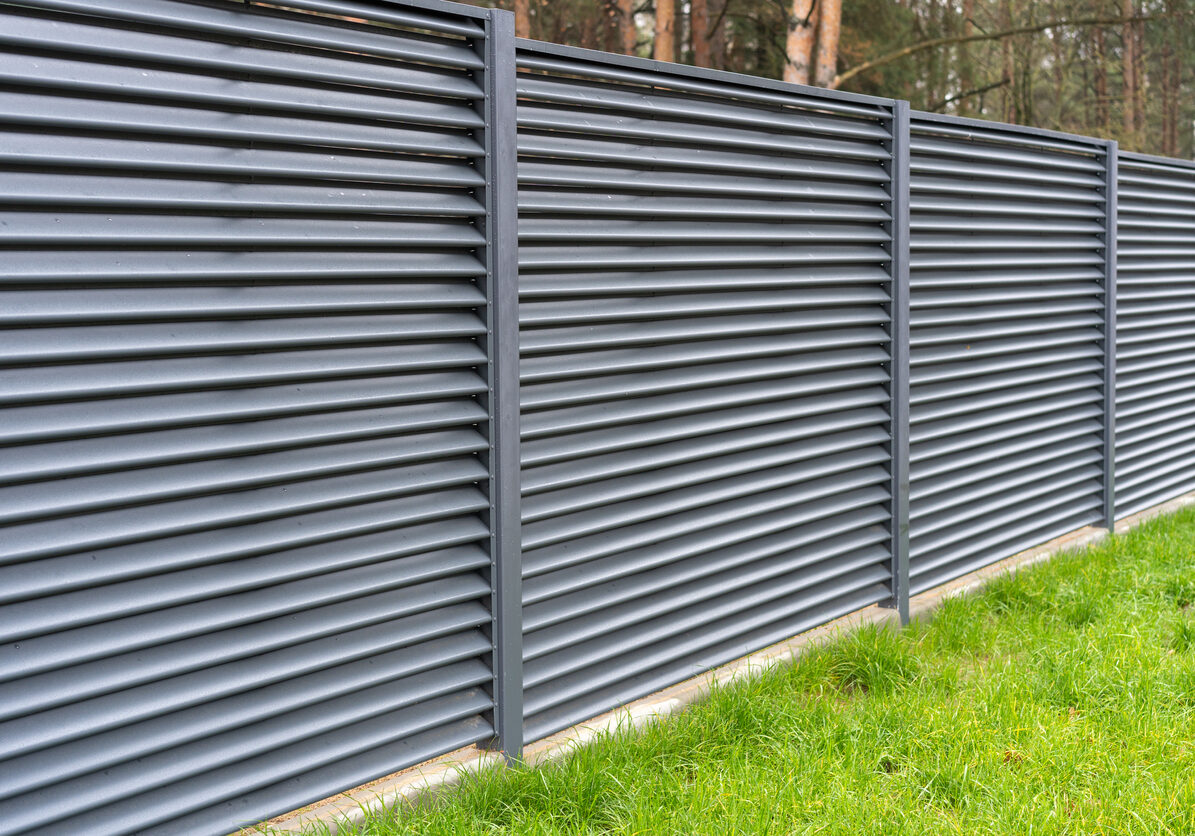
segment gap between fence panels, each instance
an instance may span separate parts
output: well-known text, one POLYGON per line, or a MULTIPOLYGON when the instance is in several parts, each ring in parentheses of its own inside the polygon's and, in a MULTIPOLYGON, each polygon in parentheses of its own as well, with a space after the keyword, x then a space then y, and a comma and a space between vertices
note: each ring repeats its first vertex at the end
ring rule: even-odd
MULTIPOLYGON (((893 609, 872 605, 608 712, 529 745, 523 754, 527 764, 534 767, 556 760, 614 731, 639 728, 658 722, 705 698, 715 684, 724 685, 752 677, 774 666, 795 663, 805 652, 835 639, 843 633, 870 625, 900 626, 900 614, 893 609)), ((253 836, 258 833, 289 834, 317 824, 327 827, 331 835, 350 833, 370 815, 401 805, 427 803, 450 791, 469 775, 503 766, 506 760, 497 752, 468 747, 423 764, 409 768, 266 822, 264 826, 241 829, 235 836, 253 836)), ((945 600, 979 590, 998 577, 1025 569, 1059 555, 1095 544, 1108 536, 1108 530, 1094 525, 1078 529, 909 598, 909 617, 912 621, 930 618, 945 600)), ((1195 490, 1116 521, 1115 533, 1123 533, 1151 518, 1195 505, 1195 490)))

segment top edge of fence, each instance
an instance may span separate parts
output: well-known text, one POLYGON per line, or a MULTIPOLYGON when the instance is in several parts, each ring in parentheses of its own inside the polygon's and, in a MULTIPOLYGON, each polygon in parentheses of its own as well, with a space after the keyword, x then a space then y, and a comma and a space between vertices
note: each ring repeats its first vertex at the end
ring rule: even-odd
MULTIPOLYGON (((496 14, 509 14, 513 16, 512 12, 484 7, 479 7, 449 0, 351 0, 355 3, 366 5, 374 5, 399 9, 413 9, 443 15, 449 17, 467 17, 482 21, 486 20, 496 14)), ((288 4, 284 0, 277 0, 278 4, 284 6, 288 4)))
POLYGON ((848 104, 866 104, 891 111, 898 100, 798 84, 746 74, 663 61, 529 39, 516 39, 516 50, 576 60, 612 65, 645 72, 662 73, 702 81, 749 87, 808 98, 842 102, 848 104))
POLYGON ((1041 139, 1087 146, 1097 150, 1102 150, 1108 146, 1110 140, 1030 126, 1019 125, 991 120, 914 110, 911 114, 912 121, 930 122, 991 132, 1012 133, 1041 139))
POLYGON ((1195 160, 1168 157, 1159 155, 1153 155, 1137 152, 1119 151, 1119 157, 1123 160, 1134 162, 1168 166, 1195 170, 1195 160))

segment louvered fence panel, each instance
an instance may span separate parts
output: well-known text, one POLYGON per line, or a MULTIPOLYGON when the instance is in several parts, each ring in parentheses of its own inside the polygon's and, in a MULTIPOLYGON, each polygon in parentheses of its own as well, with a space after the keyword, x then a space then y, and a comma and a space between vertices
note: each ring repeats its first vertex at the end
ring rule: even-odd
POLYGON ((531 740, 890 595, 889 345, 891 102, 818 94, 772 83, 520 41, 518 86, 524 616, 527 735, 531 740))
POLYGON ((912 591, 920 591, 1102 518, 1104 464, 1105 336, 1105 143, 994 124, 913 113, 911 143, 911 284, 910 567, 912 591))
POLYGON ((286 7, 168 0, 27 0, 0 6, 0 240, 6 252, 0 275, 0 577, 0 833, 223 833, 491 735, 488 318, 483 46, 488 16, 342 0, 287 0, 286 7))
POLYGON ((1119 160, 1116 472, 1117 517, 1122 517, 1195 488, 1195 163, 1122 153, 1119 160))

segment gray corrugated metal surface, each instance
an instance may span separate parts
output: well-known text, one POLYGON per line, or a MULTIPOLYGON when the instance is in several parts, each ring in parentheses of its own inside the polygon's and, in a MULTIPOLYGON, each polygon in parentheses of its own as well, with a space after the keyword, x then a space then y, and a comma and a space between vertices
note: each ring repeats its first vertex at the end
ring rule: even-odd
POLYGON ((487 407, 487 319, 482 46, 487 18, 366 3, 287 0, 291 11, 219 3, 31 0, 0 6, 0 190, 5 196, 0 238, 7 252, 0 287, 0 500, 0 601, 0 833, 220 833, 491 735, 489 456, 487 407), (385 21, 386 27, 297 13, 296 7, 385 21))
POLYGON ((889 341, 890 102, 807 95, 712 73, 653 73, 651 63, 520 41, 518 90, 525 668, 527 735, 534 739, 890 594, 889 341))
POLYGON ((1121 153, 1119 163, 1117 365, 1116 516, 1126 515, 1195 488, 1195 163, 1121 153))
POLYGON ((915 593, 1101 518, 1103 458, 1104 170, 1102 145, 1096 141, 914 113, 911 140, 911 486, 910 515, 911 585, 915 593))

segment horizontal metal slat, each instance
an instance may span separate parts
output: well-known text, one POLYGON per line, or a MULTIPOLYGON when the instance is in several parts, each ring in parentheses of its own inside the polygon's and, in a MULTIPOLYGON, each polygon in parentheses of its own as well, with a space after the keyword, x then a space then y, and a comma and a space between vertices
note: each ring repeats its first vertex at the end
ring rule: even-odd
POLYGON ((277 146, 303 146, 396 152, 429 153, 475 158, 484 155, 480 142, 466 131, 449 127, 440 129, 382 122, 350 122, 332 115, 324 119, 257 112, 219 112, 219 119, 213 119, 210 111, 163 102, 105 100, 88 96, 85 90, 71 97, 69 87, 55 94, 51 110, 46 108, 46 91, 0 90, 0 116, 6 124, 64 134, 94 132, 138 138, 150 137, 237 143, 267 143, 277 146))
POLYGON ((579 236, 572 246, 525 246, 520 252, 520 266, 530 270, 557 270, 580 265, 596 270, 611 270, 698 267, 720 265, 726 268, 751 268, 766 265, 782 266, 797 265, 881 264, 890 261, 889 253, 881 246, 812 246, 778 243, 763 247, 741 247, 722 245, 657 246, 641 247, 592 244, 579 236))
POLYGON ((706 531, 740 520, 763 515, 776 510, 796 507, 802 503, 838 494, 845 495, 857 491, 852 498, 861 505, 872 504, 881 505, 889 500, 889 492, 883 485, 888 477, 881 468, 865 468, 854 471, 841 472, 831 477, 796 483, 799 487, 786 486, 781 489, 746 495, 708 506, 702 506, 664 517, 616 529, 614 534, 604 531, 536 549, 526 549, 524 553, 524 578, 579 564, 620 552, 657 544, 691 532, 706 531))
MULTIPOLYGON (((876 386, 854 390, 831 392, 810 398, 780 398, 736 406, 733 402, 707 411, 653 421, 645 421, 545 438, 527 438, 522 441, 520 451, 524 474, 530 474, 530 468, 547 463, 560 463, 560 468, 568 471, 578 459, 598 454, 634 450, 647 445, 667 443, 745 428, 756 428, 769 423, 829 414, 839 410, 886 405, 890 400, 883 388, 876 386)), ((527 484, 534 486, 536 477, 532 476, 527 484)))
POLYGON ((785 132, 870 140, 879 145, 890 136, 878 120, 847 119, 776 108, 752 106, 726 100, 699 99, 637 88, 626 88, 584 80, 520 73, 517 88, 519 97, 543 103, 610 110, 628 114, 647 114, 654 118, 673 118, 694 122, 762 128, 776 133, 785 132))
POLYGON ((410 315, 307 318, 159 324, 82 325, 8 330, 0 329, 0 349, 5 360, 14 363, 54 363, 139 358, 151 363, 156 357, 259 352, 321 346, 335 350, 361 344, 401 341, 437 340, 458 337, 475 338, 485 333, 485 325, 474 312, 464 311, 410 315))
POLYGON ((476 424, 485 419, 485 409, 473 399, 462 398, 437 402, 260 420, 222 425, 193 427, 27 444, 9 448, 0 463, 0 485, 40 479, 53 479, 93 472, 107 472, 247 453, 258 453, 367 438, 387 438, 406 433, 476 424))
MULTIPOLYGON (((521 245, 543 242, 631 242, 652 244, 729 242, 773 244, 799 242, 808 244, 872 242, 885 243, 891 238, 880 224, 884 217, 876 211, 877 217, 860 218, 871 223, 822 222, 815 217, 804 223, 780 223, 693 221, 657 221, 648 226, 635 220, 565 218, 530 214, 519 220, 519 240, 521 245)), ((525 264, 534 265, 538 259, 529 259, 525 264)))
POLYGON ((609 184, 599 181, 592 182, 593 189, 519 188, 519 212, 593 216, 684 218, 708 218, 738 220, 784 221, 814 218, 825 221, 844 220, 860 220, 883 213, 881 200, 871 199, 852 204, 846 204, 836 199, 840 194, 830 186, 823 195, 785 195, 767 194, 753 197, 718 194, 716 200, 694 200, 692 195, 619 193, 609 191, 609 184), (826 210, 823 215, 820 210, 824 198, 826 210))
MULTIPOLYGON (((577 672, 607 663, 667 638, 700 632, 699 626, 738 613, 754 611, 773 600, 869 570, 872 583, 884 581, 884 549, 877 546, 833 555, 839 559, 816 562, 778 560, 691 583, 661 593, 657 592, 628 603, 610 606, 603 613, 577 618, 546 634, 543 630, 526 636, 525 679, 531 700, 542 700, 536 690, 545 684, 577 672)), ((559 700, 558 694, 547 699, 559 700)))
POLYGON ((691 415, 725 407, 819 394, 828 394, 886 384, 889 376, 884 369, 873 367, 845 368, 835 372, 799 375, 787 378, 726 385, 681 394, 673 393, 617 401, 524 413, 522 425, 522 438, 529 439, 568 432, 587 430, 682 415, 691 415))
POLYGON ((880 166, 828 157, 803 158, 794 154, 776 155, 751 154, 707 146, 704 142, 690 146, 678 144, 679 137, 669 136, 669 144, 652 143, 634 144, 594 138, 595 126, 589 125, 590 131, 583 135, 569 135, 558 132, 533 133, 527 130, 521 133, 518 142, 518 153, 523 160, 539 159, 599 162, 617 165, 649 166, 653 169, 682 169, 694 171, 710 171, 720 175, 731 173, 754 174, 776 177, 795 177, 866 182, 888 182, 889 176, 880 166))
MULTIPOLYGON (((584 689, 581 696, 528 716, 524 731, 528 740, 537 740, 601 712, 611 705, 620 705, 738 658, 757 650, 884 599, 889 592, 883 583, 876 583, 836 595, 782 602, 770 610, 775 619, 760 626, 753 620, 752 629, 737 631, 732 628, 717 631, 718 643, 693 650, 690 642, 682 645, 683 651, 662 654, 661 662, 644 665, 644 672, 584 689)), ((731 622, 741 623, 741 619, 731 618, 731 622)))
POLYGON ((887 192, 880 186, 830 180, 820 181, 805 177, 781 178, 740 175, 708 174, 698 170, 679 172, 649 168, 616 168, 605 165, 538 161, 534 159, 519 161, 519 186, 553 186, 574 189, 584 188, 631 192, 659 192, 691 195, 720 196, 760 199, 785 198, 803 200, 825 199, 881 203, 887 201, 887 192))
POLYGON ((888 509, 871 503, 874 496, 863 491, 811 500, 797 507, 752 517, 706 532, 678 537, 655 546, 626 551, 556 571, 529 577, 524 582, 524 628, 527 632, 546 628, 573 615, 602 609, 588 594, 601 586, 614 594, 633 596, 636 586, 628 582, 644 573, 656 572, 668 577, 668 567, 679 567, 675 571, 688 573, 691 560, 702 566, 706 560, 749 561, 820 541, 853 537, 865 545, 877 542, 871 538, 875 531, 886 529, 890 516, 888 509))
MULTIPOLYGON (((98 62, 85 54, 70 58, 54 57, 56 45, 51 37, 40 45, 48 55, 32 55, 9 51, 0 72, 0 79, 8 88, 41 88, 52 94, 125 100, 131 88, 141 97, 172 105, 183 103, 218 111, 255 109, 267 114, 335 119, 340 118, 401 122, 438 128, 477 129, 484 122, 467 99, 439 98, 405 94, 402 116, 393 109, 394 94, 362 92, 368 88, 344 87, 235 79, 162 69, 160 65, 170 66, 176 56, 162 56, 157 66, 134 51, 104 56, 114 63, 98 62)), ((228 74, 241 72, 231 67, 228 74)))
POLYGON ((414 763, 493 736, 492 725, 479 715, 486 710, 488 698, 477 688, 406 709, 390 712, 334 732, 329 732, 211 773, 202 780, 194 779, 155 790, 60 823, 72 829, 94 826, 118 832, 139 828, 151 834, 146 825, 169 823, 169 830, 185 827, 211 827, 216 821, 210 810, 217 798, 226 803, 218 807, 226 830, 249 824, 246 809, 270 809, 279 814, 318 797, 330 786, 345 789, 388 773, 394 763, 414 763), (251 790, 260 790, 262 798, 255 798, 251 790), (192 820, 183 817, 190 812, 198 813, 192 820))
POLYGON ((355 693, 315 705, 272 716, 245 727, 109 767, 100 772, 53 783, 50 787, 31 791, 4 802, 5 813, 23 826, 30 826, 45 814, 52 798, 56 817, 80 814, 130 796, 139 796, 168 784, 199 776, 210 770, 231 766, 286 746, 381 717, 393 718, 394 712, 425 702, 472 690, 481 711, 487 708, 480 685, 492 679, 492 673, 478 660, 469 660, 421 673, 407 679, 361 689, 355 693))
MULTIPOLYGON (((883 460, 882 448, 855 448, 818 457, 724 478, 716 482, 679 487, 654 495, 651 503, 633 499, 610 501, 596 509, 587 509, 525 523, 522 528, 523 549, 531 550, 578 539, 604 531, 628 528, 638 523, 666 518, 699 508, 751 496, 762 496, 781 487, 801 483, 813 483, 832 474, 843 474, 843 482, 858 477, 883 460)), ((851 440, 857 445, 868 439, 857 436, 851 440)))
POLYGON ((562 49, 543 42, 524 42, 517 45, 516 64, 520 69, 586 77, 603 81, 657 88, 748 103, 810 109, 826 113, 860 116, 874 121, 883 119, 891 112, 888 100, 857 96, 838 96, 821 92, 815 96, 801 94, 790 86, 778 87, 776 83, 732 73, 703 71, 700 75, 671 63, 662 65, 638 59, 611 56, 580 55, 566 47, 562 49))
MULTIPOLYGON (((162 0, 142 0, 133 6, 116 0, 34 0, 25 5, 41 9, 101 16, 105 19, 164 27, 181 27, 188 31, 216 35, 250 36, 271 43, 312 46, 320 48, 337 47, 350 51, 358 51, 369 45, 374 54, 384 55, 386 48, 396 33, 371 31, 363 27, 348 28, 346 20, 327 17, 312 22, 297 15, 282 17, 280 9, 261 6, 235 11, 218 7, 188 6, 162 0)), ((286 9, 292 12, 321 12, 340 15, 358 15, 367 10, 371 21, 470 37, 484 35, 484 29, 477 23, 463 19, 460 15, 446 16, 419 13, 408 10, 379 10, 354 2, 339 2, 335 0, 302 0, 286 9)))
POLYGON ((526 456, 523 460, 521 490, 525 497, 549 490, 590 483, 596 480, 647 471, 674 464, 699 461, 714 456, 758 449, 847 430, 886 425, 889 413, 879 406, 852 410, 838 410, 830 406, 821 414, 793 417, 772 424, 760 421, 745 428, 724 427, 722 432, 707 431, 673 440, 642 438, 620 450, 607 452, 601 448, 577 451, 584 457, 572 456, 562 461, 537 465, 526 456))
POLYGON ((358 675, 372 659, 380 666, 395 660, 399 667, 378 667, 379 671, 420 671, 434 666, 434 660, 418 647, 443 648, 448 637, 463 636, 464 647, 473 648, 486 640, 478 628, 491 622, 487 607, 480 599, 436 608, 411 616, 384 621, 275 650, 127 688, 7 721, 0 742, 0 755, 7 757, 52 751, 50 747, 74 741, 86 742, 92 735, 114 730, 124 733, 145 721, 171 725, 185 732, 200 723, 199 737, 214 723, 226 718, 235 729, 238 719, 260 717, 263 708, 307 705, 325 695, 333 695, 337 684, 358 675), (212 715, 205 709, 219 700, 232 707, 227 715, 212 715), (255 691, 268 688, 267 694, 283 694, 268 702, 253 699, 255 691))
POLYGON ((441 398, 467 398, 486 391, 485 381, 474 370, 381 376, 258 387, 247 389, 212 390, 121 398, 101 402, 88 401, 6 408, 4 424, 0 424, 0 437, 7 442, 26 442, 76 438, 109 433, 124 433, 187 426, 205 421, 212 423, 266 419, 275 417, 310 414, 340 408, 356 409, 402 404, 441 398))
POLYGON ((1094 173, 1098 174, 1103 170, 1101 161, 1090 156, 1052 153, 1035 149, 1033 143, 1018 143, 1005 136, 999 143, 989 145, 970 140, 971 134, 963 141, 942 136, 934 137, 932 133, 936 126, 918 126, 914 128, 910 141, 911 154, 943 156, 969 160, 983 160, 1009 166, 1094 173))
POLYGON ((444 460, 469 456, 489 449, 489 441, 473 426, 403 437, 392 437, 270 453, 257 453, 230 459, 207 459, 197 462, 53 479, 0 488, 0 524, 13 523, 165 501, 290 483, 302 492, 305 481, 386 468, 396 485, 403 483, 403 467, 433 460, 440 466, 453 467, 444 460))
MULTIPOLYGON (((817 308, 709 315, 703 310, 696 311, 694 316, 667 317, 645 320, 629 317, 592 324, 585 323, 532 327, 528 324, 520 334, 520 353, 531 366, 551 360, 537 360, 537 355, 553 355, 590 350, 615 350, 625 346, 651 346, 655 352, 665 345, 677 345, 676 351, 694 350, 685 343, 722 338, 750 338, 754 335, 801 334, 806 339, 816 340, 819 329, 843 329, 853 333, 863 330, 860 326, 881 326, 887 324, 889 316, 882 306, 876 305, 817 308)), ((538 303, 527 303, 525 310, 533 310, 538 303)), ((633 300, 623 300, 630 306, 633 300)))
MULTIPOLYGON (((256 178, 277 180, 367 182, 390 185, 429 185, 443 187, 480 187, 485 179, 468 158, 422 159, 415 155, 405 156, 344 152, 333 154, 313 148, 302 151, 261 148, 237 148, 179 141, 176 136, 168 140, 131 142, 128 138, 85 136, 47 136, 42 132, 0 131, 0 163, 16 166, 53 168, 59 176, 73 170, 81 173, 120 172, 125 176, 151 173, 180 178, 256 178)), ((45 223, 34 228, 44 231, 45 223)))
POLYGON ((767 129, 716 124, 712 125, 659 115, 640 116, 630 113, 587 107, 546 105, 531 99, 520 99, 517 112, 520 139, 531 142, 567 141, 575 137, 600 137, 657 142, 662 134, 674 143, 713 149, 723 149, 793 156, 814 156, 831 159, 884 161, 892 156, 887 150, 875 143, 772 131, 767 129))
POLYGON ((595 688, 651 670, 695 650, 725 641, 734 636, 748 634, 770 623, 808 611, 836 599, 854 600, 854 594, 865 589, 875 595, 868 603, 882 599, 887 578, 884 569, 874 566, 814 587, 778 590, 775 584, 742 592, 730 598, 719 608, 702 607, 686 612, 682 618, 674 614, 658 621, 639 625, 615 637, 619 642, 599 638, 581 650, 606 663, 602 667, 592 664, 566 675, 552 679, 543 687, 527 689, 524 712, 530 716, 591 692, 595 688), (676 636, 673 641, 665 643, 659 639, 676 636))
MULTIPOLYGON (((622 373, 579 379, 527 383, 521 387, 520 402, 523 408, 530 410, 566 407, 606 400, 645 397, 683 390, 714 387, 736 381, 771 380, 802 373, 863 367, 878 367, 889 356, 883 348, 862 347, 832 351, 808 352, 782 357, 762 357, 702 364, 676 368, 622 373)), ((0 374, 0 397, 2 393, 2 374, 0 374)))
POLYGON ((67 174, 0 170, 0 184, 7 206, 36 207, 59 207, 64 204, 89 209, 130 209, 140 211, 166 210, 191 212, 222 211, 245 213, 254 211, 363 214, 452 215, 480 216, 485 212, 475 197, 463 189, 422 190, 393 188, 365 188, 355 185, 306 185, 196 180, 80 173, 67 174))
POLYGON ((441 667, 477 659, 490 650, 490 645, 478 629, 441 636, 415 646, 390 650, 306 675, 297 680, 288 680, 120 727, 34 751, 9 761, 20 769, 5 786, 5 793, 18 794, 64 780, 224 733, 292 711, 351 694, 360 689, 386 684, 441 667))
POLYGON ((427 92, 480 98, 484 96, 465 74, 424 71, 420 63, 471 71, 485 66, 477 54, 465 42, 425 35, 418 37, 361 32, 352 39, 336 38, 337 27, 297 23, 296 19, 225 13, 222 27, 213 20, 213 10, 207 10, 207 20, 195 20, 196 10, 185 11, 168 26, 143 27, 128 19, 73 16, 35 17, 27 6, 25 15, 8 13, 0 44, 11 50, 68 52, 97 61, 136 65, 165 63, 199 73, 236 75, 247 70, 255 77, 279 79, 293 83, 335 83, 400 92, 427 92), (253 40, 264 35, 274 42, 280 38, 290 49, 260 48, 253 40), (195 28, 179 25, 188 19, 208 38, 194 38, 195 28), (376 59, 396 59, 411 66, 394 66, 376 59), (366 55, 375 60, 359 60, 366 55), (241 29, 241 18, 248 24, 241 29))
MULTIPOLYGON (((708 484, 713 481, 750 473, 757 474, 769 469, 823 456, 886 443, 890 437, 886 427, 870 427, 841 432, 830 432, 811 438, 738 452, 722 450, 701 460, 653 468, 650 472, 640 472, 523 496, 523 525, 564 514, 595 507, 605 507, 637 497, 651 496, 659 500, 665 491, 708 484)), ((648 456, 645 450, 639 455, 648 456)))
POLYGON ((524 631, 531 634, 562 623, 567 626, 532 638, 528 658, 556 651, 610 630, 689 605, 694 594, 712 597, 765 580, 784 577, 807 567, 833 560, 836 569, 847 572, 856 559, 859 565, 884 562, 884 549, 879 546, 888 535, 885 526, 876 525, 830 538, 808 527, 799 535, 792 531, 784 538, 774 538, 766 544, 750 543, 735 549, 711 551, 635 575, 632 583, 621 579, 598 586, 591 584, 524 607, 524 631), (833 559, 851 555, 851 563, 833 559))
POLYGON ((520 309, 520 326, 537 327, 549 324, 596 322, 614 320, 650 320, 674 316, 719 315, 757 311, 795 310, 850 305, 882 305, 888 302, 888 295, 880 287, 848 287, 839 288, 805 289, 764 294, 736 291, 718 293, 631 297, 619 299, 591 299, 579 305, 575 300, 542 302, 522 305, 520 309))
MULTIPOLYGON (((202 530, 164 538, 45 558, 38 563, 28 562, 41 555, 23 552, 6 573, 27 588, 51 590, 76 589, 94 584, 150 575, 156 573, 319 544, 343 537, 361 535, 410 525, 480 513, 489 507, 483 493, 473 485, 305 513, 301 521, 286 517, 238 527, 202 530)), ((47 547, 46 551, 58 552, 57 548, 47 547)), ((9 550, 20 546, 8 545, 9 550)))

